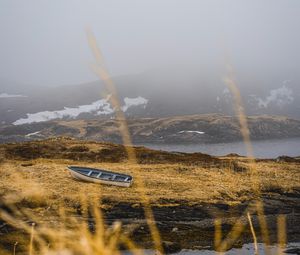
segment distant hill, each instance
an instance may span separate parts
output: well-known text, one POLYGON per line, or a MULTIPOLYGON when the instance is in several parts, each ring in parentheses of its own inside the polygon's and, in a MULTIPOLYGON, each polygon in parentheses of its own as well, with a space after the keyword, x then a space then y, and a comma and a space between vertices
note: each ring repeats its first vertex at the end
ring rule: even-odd
MULTIPOLYGON (((204 70, 200 73, 195 75, 188 75, 171 72, 166 73, 154 71, 140 74, 114 77, 121 104, 127 116, 140 118, 145 117, 157 118, 181 115, 187 115, 217 113, 227 115, 234 115, 234 109, 232 95, 222 80, 222 75, 218 72, 204 70), (129 108, 126 100, 130 103, 129 108)), ((81 84, 52 87, 22 85, 0 80, 0 121, 1 125, 16 123, 30 123, 34 121, 42 121, 60 119, 68 120, 73 119, 81 119, 110 118, 114 115, 112 107, 107 102, 108 93, 105 89, 103 82, 99 81, 81 84)), ((289 80, 288 75, 268 76, 268 74, 253 74, 249 73, 240 73, 237 79, 247 115, 282 115, 300 119, 300 83, 300 77, 289 80)))
MULTIPOLYGON (((192 115, 171 117, 159 118, 128 118, 128 124, 133 141, 136 144, 143 143, 214 143, 238 141, 242 139, 238 120, 234 117, 218 114, 205 114, 203 115, 192 115)), ((11 125, 0 128, 0 142, 7 142, 22 141, 42 139, 59 136, 68 136, 82 139, 122 143, 122 138, 119 132, 118 123, 115 119, 111 119, 101 118, 103 119, 83 120, 68 120, 52 121, 20 125, 11 125)), ((251 138, 255 140, 274 139, 300 137, 300 120, 277 116, 250 116, 248 122, 251 138)))

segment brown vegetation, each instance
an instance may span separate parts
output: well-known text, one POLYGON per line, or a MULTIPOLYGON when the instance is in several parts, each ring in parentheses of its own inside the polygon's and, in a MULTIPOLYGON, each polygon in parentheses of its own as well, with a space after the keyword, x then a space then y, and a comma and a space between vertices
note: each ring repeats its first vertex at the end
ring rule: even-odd
MULTIPOLYGON (((250 180, 250 170, 252 161, 244 157, 228 157, 218 158, 198 153, 189 154, 161 152, 140 147, 135 148, 140 166, 127 162, 127 156, 124 146, 107 143, 86 142, 65 138, 60 138, 36 142, 29 142, 21 144, 7 144, 0 147, 2 160, 0 171, 0 197, 2 205, 2 209, 17 208, 22 211, 23 220, 33 220, 38 224, 46 223, 57 227, 63 224, 60 216, 60 212, 62 208, 68 216, 82 214, 83 198, 98 201, 103 210, 116 217, 136 217, 133 210, 141 210, 139 189, 136 184, 129 188, 124 188, 80 182, 72 179, 67 169, 67 165, 80 165, 106 169, 129 174, 135 176, 139 172, 145 183, 145 190, 150 199, 151 204, 154 208, 165 208, 163 212, 158 209, 158 218, 171 217, 172 213, 176 219, 177 215, 171 212, 179 207, 182 212, 179 217, 207 217, 207 213, 203 214, 202 204, 220 206, 227 208, 247 204, 256 199, 257 194, 253 192, 250 180)), ((255 165, 260 181, 260 188, 264 196, 269 197, 277 194, 288 197, 299 196, 300 165, 298 161, 288 162, 265 161, 261 160, 255 165)), ((15 236, 10 232, 3 236, 2 243, 6 248, 17 240, 21 243, 26 241, 22 235, 15 236)), ((277 201, 272 208, 278 207, 277 201)), ((171 230, 167 230, 168 236, 171 230)))
MULTIPOLYGON (((176 116, 161 118, 129 118, 127 122, 130 135, 134 143, 138 144, 149 143, 208 143, 229 142, 242 140, 239 122, 236 117, 217 114, 201 114, 197 115, 190 115, 176 116), (191 132, 181 132, 190 130, 205 132, 203 134, 199 134, 191 132)), ((104 119, 76 120, 57 120, 44 123, 33 123, 20 126, 10 126, 0 127, 0 142, 17 141, 44 139, 59 136, 70 136, 74 138, 118 143, 122 143, 122 136, 119 131, 118 122, 116 119, 104 119), (35 136, 33 132, 38 132, 35 136), (30 136, 24 136, 30 134, 30 136)), ((300 121, 286 117, 278 116, 248 116, 246 119, 248 123, 251 140, 274 139, 300 137, 300 121)))
MULTIPOLYGON (((14 193, 26 192, 27 185, 31 190, 33 182, 41 194, 46 191, 49 203, 56 203, 66 198, 76 201, 80 195, 80 191, 87 192, 92 196, 97 194, 101 191, 102 195, 118 200, 139 200, 135 186, 129 189, 120 188, 79 182, 72 179, 67 170, 67 165, 81 165, 109 169, 134 175, 138 167, 126 162, 126 153, 124 146, 107 143, 85 142, 72 139, 63 138, 17 144, 7 144, 0 147, 2 160, 1 167, 1 198, 14 193), (19 179, 23 180, 22 184, 26 186, 22 186, 19 179)), ((218 158, 199 153, 171 153, 152 150, 142 147, 136 147, 136 151, 142 172, 141 174, 146 183, 146 187, 152 201, 156 202, 162 198, 169 199, 188 200, 193 202, 202 201, 213 201, 222 200, 226 202, 239 202, 253 198, 254 194, 251 194, 251 186, 249 182, 249 174, 250 161, 243 157, 228 157, 218 158)), ((300 171, 298 161, 288 162, 264 161, 260 160, 256 165, 263 190, 269 190, 265 187, 277 187, 282 190, 288 191, 299 187, 300 171)))

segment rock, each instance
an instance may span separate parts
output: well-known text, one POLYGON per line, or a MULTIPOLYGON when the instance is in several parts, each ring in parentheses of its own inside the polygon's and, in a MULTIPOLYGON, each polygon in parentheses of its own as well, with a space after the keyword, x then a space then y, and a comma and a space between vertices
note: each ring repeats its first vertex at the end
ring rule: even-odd
POLYGON ((227 157, 244 157, 236 153, 230 153, 224 156, 227 157))
POLYGON ((247 172, 249 169, 247 166, 240 163, 236 161, 233 161, 232 164, 232 168, 234 172, 247 172))
POLYGON ((23 167, 33 166, 33 163, 24 163, 20 165, 23 167))
POLYGON ((300 161, 296 158, 287 156, 278 156, 280 157, 276 158, 276 161, 279 162, 298 162, 300 161))
POLYGON ((163 249, 166 254, 176 253, 181 251, 181 246, 177 243, 175 243, 167 241, 163 241, 162 243, 163 249))
POLYGON ((300 247, 294 247, 292 248, 287 249, 283 252, 285 253, 292 254, 300 255, 300 247))

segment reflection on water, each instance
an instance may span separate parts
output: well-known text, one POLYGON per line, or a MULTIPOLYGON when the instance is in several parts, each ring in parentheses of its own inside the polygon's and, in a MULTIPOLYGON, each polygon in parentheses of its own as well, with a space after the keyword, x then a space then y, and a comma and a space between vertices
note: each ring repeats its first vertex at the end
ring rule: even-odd
MULTIPOLYGON (((236 142, 232 143, 208 144, 143 144, 144 146, 155 149, 161 150, 183 152, 200 152, 205 153, 216 156, 221 156, 226 155, 230 153, 236 153, 240 155, 246 155, 246 150, 243 142, 236 142)), ((254 154, 255 157, 260 158, 275 158, 282 155, 294 157, 296 156, 300 156, 300 138, 293 138, 291 139, 272 140, 256 141, 252 142, 254 154)))
MULTIPOLYGON (((210 250, 183 250, 174 254, 181 255, 214 255, 218 254, 235 255, 251 255, 255 254, 254 244, 250 243, 251 244, 244 244, 242 248, 234 248, 230 250, 225 253, 217 253, 216 251, 210 250)), ((299 254, 300 250, 300 243, 290 243, 283 249, 279 248, 278 245, 265 246, 261 243, 258 243, 258 254, 263 255, 270 254, 268 255, 288 254, 292 255, 293 254, 299 254)), ((143 254, 149 255, 153 255, 156 253, 152 250, 145 250, 143 254)), ((131 255, 131 253, 129 252, 122 252, 122 254, 127 255, 131 255)))
MULTIPOLYGON (((300 243, 291 243, 285 248, 287 249, 280 249, 277 245, 269 246, 267 248, 267 253, 265 250, 265 246, 259 242, 258 247, 258 254, 263 255, 268 254, 272 255, 285 254, 287 254, 283 251, 287 250, 296 249, 300 249, 300 243)), ((254 244, 246 244, 241 248, 235 248, 230 250, 222 254, 231 255, 246 255, 255 254, 254 244)), ((214 255, 219 254, 214 251, 206 250, 183 250, 180 252, 176 254, 185 255, 194 255, 198 254, 203 255, 214 255)), ((293 254, 294 253, 289 253, 289 254, 293 254)))

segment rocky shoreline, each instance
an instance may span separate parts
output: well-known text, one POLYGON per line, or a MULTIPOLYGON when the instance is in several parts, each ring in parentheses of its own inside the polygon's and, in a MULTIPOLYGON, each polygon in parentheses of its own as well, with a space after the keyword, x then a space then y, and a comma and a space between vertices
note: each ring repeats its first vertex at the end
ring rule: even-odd
MULTIPOLYGON (((247 202, 234 206, 220 203, 216 204, 202 203, 197 203, 189 206, 187 201, 163 201, 167 204, 162 203, 158 206, 153 206, 152 208, 156 223, 161 235, 163 242, 171 245, 170 249, 177 247, 177 249, 214 249, 215 219, 220 218, 222 223, 223 239, 227 235, 239 217, 245 225, 243 233, 234 244, 234 247, 241 247, 243 244, 253 242, 253 238, 251 234, 247 217, 245 211, 251 202, 247 202)), ((278 215, 285 215, 287 224, 287 233, 288 242, 300 242, 300 189, 299 192, 288 193, 284 195, 280 195, 275 193, 271 196, 263 197, 265 216, 268 226, 268 230, 270 234, 270 243, 277 243, 277 221, 278 215)), ((117 220, 122 222, 125 230, 133 224, 137 226, 131 233, 130 237, 138 243, 147 248, 151 248, 151 244, 149 231, 143 215, 143 207, 139 204, 119 203, 114 205, 109 209, 104 210, 104 216, 108 224, 111 224, 117 220)), ((259 243, 263 241, 257 214, 255 212, 252 216, 253 225, 257 233, 259 243)), ((91 219, 91 230, 93 224, 91 219)))
MULTIPOLYGON (((216 217, 221 220, 223 239, 227 236, 238 219, 242 221, 244 225, 244 231, 234 243, 232 247, 236 248, 240 248, 245 244, 254 242, 251 234, 248 222, 247 217, 243 212, 247 209, 248 203, 235 206, 229 206, 226 204, 214 204, 200 203, 193 205, 185 205, 186 201, 176 201, 176 204, 161 205, 152 207, 156 223, 161 236, 162 244, 166 253, 172 253, 177 252, 183 249, 196 250, 215 250, 214 242, 215 228, 214 221, 216 217)), ((112 226, 116 221, 121 222, 123 231, 140 247, 147 249, 153 249, 153 244, 146 221, 144 217, 144 211, 142 205, 135 203, 125 203, 110 204, 110 209, 103 209, 103 214, 105 221, 108 226, 112 226)), ((277 244, 277 220, 279 215, 283 215, 286 217, 287 229, 287 242, 300 242, 300 198, 299 194, 293 194, 298 196, 292 198, 287 196, 293 195, 289 194, 284 198, 279 199, 275 197, 264 199, 265 209, 265 216, 268 226, 270 244, 277 244)), ((91 232, 95 232, 95 222, 93 218, 86 218, 82 216, 79 209, 75 215, 70 216, 87 222, 91 232)), ((254 213, 252 216, 252 222, 258 238, 258 242, 263 242, 258 216, 254 213)), ((22 233, 18 230, 8 225, 1 223, 0 236, 10 233, 17 235, 22 233)), ((1 246, 11 251, 12 244, 1 242, 1 246)))
MULTIPOLYGON (((245 244, 253 242, 253 238, 251 234, 248 220, 245 213, 247 209, 251 208, 250 201, 236 205, 231 205, 220 203, 208 204, 210 203, 197 203, 191 204, 187 201, 169 200, 162 200, 159 205, 153 205, 152 208, 156 224, 160 232, 162 243, 166 253, 172 253, 177 252, 183 249, 196 250, 214 250, 215 220, 217 218, 221 220, 223 239, 227 236, 238 219, 242 221, 244 228, 243 232, 235 242, 232 247, 239 248, 245 244)), ((279 194, 275 192, 271 195, 261 197, 264 205, 265 218, 268 225, 270 244, 277 243, 277 220, 279 215, 286 216, 287 242, 300 242, 300 190, 291 193, 279 194)), ((108 226, 112 226, 116 221, 121 222, 123 231, 128 235, 130 239, 136 242, 138 246, 148 249, 152 249, 153 245, 147 224, 145 219, 143 206, 139 203, 121 202, 111 201, 107 199, 102 202, 102 211, 105 222, 108 226)), ((72 217, 88 223, 89 228, 92 233, 95 231, 95 222, 93 217, 84 217, 80 206, 77 205, 75 212, 72 217)), ((25 233, 3 222, 0 225, 0 237, 9 233, 11 236, 25 234, 25 233)), ((257 213, 252 213, 252 222, 258 238, 258 242, 263 242, 263 239, 257 213)), ((8 250, 11 250, 11 243, 6 243, 2 239, 0 247, 4 247, 8 250)), ((32 225, 32 220, 27 222, 32 225)))

